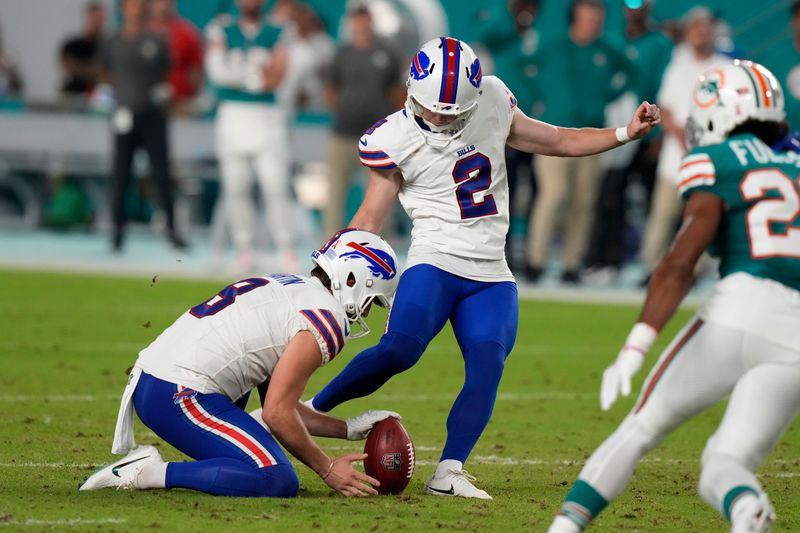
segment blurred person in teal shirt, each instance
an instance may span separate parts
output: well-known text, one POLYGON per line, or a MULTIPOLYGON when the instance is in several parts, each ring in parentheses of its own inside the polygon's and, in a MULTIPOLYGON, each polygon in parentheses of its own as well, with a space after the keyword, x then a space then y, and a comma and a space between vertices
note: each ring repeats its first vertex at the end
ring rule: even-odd
MULTIPOLYGON (((540 41, 539 33, 534 26, 539 12, 539 0, 509 0, 505 5, 499 3, 486 5, 478 12, 479 30, 477 38, 489 51, 494 62, 494 71, 506 84, 517 99, 518 107, 529 116, 536 116, 535 103, 541 99, 536 80, 537 72, 536 55, 540 41)), ((529 182, 530 192, 530 199, 526 199, 524 219, 526 219, 536 193, 536 180, 534 175, 532 154, 506 146, 506 163, 508 178, 512 222, 506 242, 506 252, 508 263, 512 270, 516 270, 518 265, 513 251, 515 239, 513 219, 522 215, 515 212, 515 205, 519 209, 518 197, 520 184, 523 180, 529 182)))
MULTIPOLYGON (((605 107, 625 91, 634 71, 633 65, 621 49, 602 35, 605 16, 605 6, 601 0, 574 0, 570 6, 568 32, 543 42, 536 56, 539 71, 537 77, 543 104, 539 118, 544 121, 570 127, 603 127, 605 123, 605 107)), ((529 243, 525 273, 528 280, 535 283, 544 270, 559 215, 563 215, 565 232, 562 250, 562 281, 566 283, 580 283, 579 269, 586 249, 590 224, 603 170, 600 157, 594 156, 567 159, 555 157, 536 156, 535 169, 539 186, 529 230, 529 243)))
MULTIPOLYGON (((625 245, 626 228, 631 224, 626 219, 625 199, 627 186, 634 180, 641 182, 648 192, 648 196, 652 192, 660 147, 660 130, 652 133, 631 149, 627 157, 610 166, 602 182, 594 217, 586 260, 587 270, 583 274, 584 280, 605 283, 612 281, 618 277, 624 260, 629 253, 625 245)), ((671 56, 672 42, 656 25, 651 16, 652 0, 626 0, 623 10, 625 25, 623 34, 625 54, 633 64, 636 73, 628 87, 639 97, 636 101, 655 102, 663 74, 671 56)))

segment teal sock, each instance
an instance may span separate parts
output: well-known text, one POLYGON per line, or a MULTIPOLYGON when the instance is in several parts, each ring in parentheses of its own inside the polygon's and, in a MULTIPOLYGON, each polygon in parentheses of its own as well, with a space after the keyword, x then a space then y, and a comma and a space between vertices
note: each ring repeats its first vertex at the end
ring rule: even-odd
POLYGON ((755 488, 743 485, 741 486, 737 486, 728 491, 723 500, 722 509, 725 517, 729 522, 731 518, 731 511, 733 504, 738 497, 745 493, 751 493, 758 497, 759 493, 755 488))
POLYGON ((609 504, 607 500, 585 481, 578 479, 572 487, 560 509, 560 514, 564 515, 574 522, 584 530, 592 520, 609 504))

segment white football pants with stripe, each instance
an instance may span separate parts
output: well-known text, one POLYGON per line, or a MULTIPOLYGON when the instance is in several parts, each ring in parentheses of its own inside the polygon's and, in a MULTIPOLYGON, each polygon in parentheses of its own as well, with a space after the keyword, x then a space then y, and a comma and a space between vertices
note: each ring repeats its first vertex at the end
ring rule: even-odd
POLYGON ((593 454, 578 477, 593 487, 609 502, 617 497, 627 484, 638 461, 684 421, 718 402, 730 392, 730 400, 722 422, 707 444, 703 453, 699 491, 704 500, 725 515, 722 502, 732 489, 742 486, 762 490, 753 472, 772 448, 800 408, 800 348, 793 350, 753 333, 702 320, 696 315, 669 345, 651 371, 635 407, 619 427, 593 454))
POLYGON ((266 210, 269 235, 280 250, 290 247, 292 236, 291 201, 289 187, 290 165, 290 144, 284 113, 276 106, 226 102, 218 110, 216 130, 216 143, 223 185, 224 210, 236 249, 240 251, 251 251, 254 247, 257 218, 253 195, 253 176, 257 176, 263 206, 266 210))

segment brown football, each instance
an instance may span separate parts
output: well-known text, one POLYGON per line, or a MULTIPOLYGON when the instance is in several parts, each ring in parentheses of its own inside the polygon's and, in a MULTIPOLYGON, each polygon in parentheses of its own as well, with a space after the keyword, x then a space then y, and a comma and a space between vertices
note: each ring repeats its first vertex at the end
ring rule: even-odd
POLYGON ((415 452, 412 440, 400 421, 394 418, 387 418, 374 425, 367 439, 364 450, 368 456, 364 461, 365 472, 370 476, 378 480, 381 484, 377 489, 380 494, 401 494, 411 480, 415 465, 415 452))

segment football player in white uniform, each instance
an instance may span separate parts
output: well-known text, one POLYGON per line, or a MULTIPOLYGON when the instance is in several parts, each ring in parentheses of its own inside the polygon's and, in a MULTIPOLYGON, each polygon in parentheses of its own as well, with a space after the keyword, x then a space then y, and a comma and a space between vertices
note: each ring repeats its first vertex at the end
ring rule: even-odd
POLYGON ((333 240, 313 255, 316 266, 309 277, 281 274, 250 278, 231 284, 214 296, 188 310, 139 354, 122 398, 112 450, 113 454, 131 452, 123 459, 96 472, 82 485, 81 491, 112 487, 120 489, 187 488, 217 495, 291 497, 298 493, 298 478, 291 463, 275 439, 337 491, 346 496, 374 495, 377 481, 354 469, 351 464, 366 457, 359 453, 332 459, 311 439, 311 435, 356 440, 365 438, 374 423, 396 413, 372 410, 346 421, 316 412, 298 402, 311 373, 340 353, 347 339, 369 332, 363 320, 372 303, 387 307, 396 289, 398 274, 396 257, 389 245, 375 234, 356 230, 333 240), (180 451, 196 460, 191 462, 164 462, 154 446, 134 447, 133 410, 147 427, 180 451), (244 410, 251 390, 258 386, 263 398, 262 418, 269 431, 244 410), (361 329, 354 335, 349 330, 354 323, 361 329))
POLYGON ((719 256, 720 279, 708 300, 662 354, 647 379, 634 408, 617 429, 589 458, 550 527, 550 533, 576 533, 586 528, 597 515, 623 491, 639 460, 685 421, 731 394, 724 418, 702 453, 699 492, 703 499, 731 522, 732 533, 767 533, 776 517, 769 499, 753 473, 800 409, 800 188, 797 181, 800 163, 798 138, 787 135, 783 91, 771 71, 750 61, 738 61, 708 71, 695 83, 686 134, 691 150, 682 161, 680 191, 686 201, 682 226, 669 251, 653 274, 641 314, 614 362, 602 373, 601 408, 608 409, 619 395, 629 395, 632 377, 642 366, 646 354, 691 287, 696 263, 706 249, 719 256))
POLYGON ((412 58, 408 81, 408 97, 405 108, 375 123, 359 140, 360 161, 371 170, 365 199, 350 226, 378 233, 398 197, 413 222, 412 241, 407 266, 400 283, 386 331, 379 344, 357 355, 343 371, 311 400, 314 408, 325 412, 350 399, 371 394, 394 375, 414 366, 430 341, 450 319, 464 358, 465 383, 453 406, 447 422, 447 439, 437 471, 425 484, 426 494, 487 498, 491 496, 474 486, 462 467, 489 420, 506 359, 513 346, 517 332, 518 308, 516 284, 504 258, 504 245, 509 223, 507 178, 504 157, 505 144, 526 152, 559 156, 582 156, 602 152, 646 135, 660 120, 658 108, 645 102, 636 111, 628 126, 616 129, 561 128, 531 119, 516 107, 516 100, 499 78, 482 75, 480 62, 468 44, 445 36, 426 43, 412 58))
POLYGON ((289 137, 286 112, 276 97, 277 86, 284 80, 287 52, 281 36, 281 29, 268 23, 263 14, 264 0, 237 0, 240 16, 219 15, 207 28, 206 70, 219 100, 216 118, 216 148, 223 184, 224 211, 238 256, 238 267, 243 273, 253 270, 257 215, 252 194, 253 174, 257 176, 272 239, 276 245, 285 267, 292 271, 295 261, 291 241, 291 199, 289 193, 290 162, 289 137))

